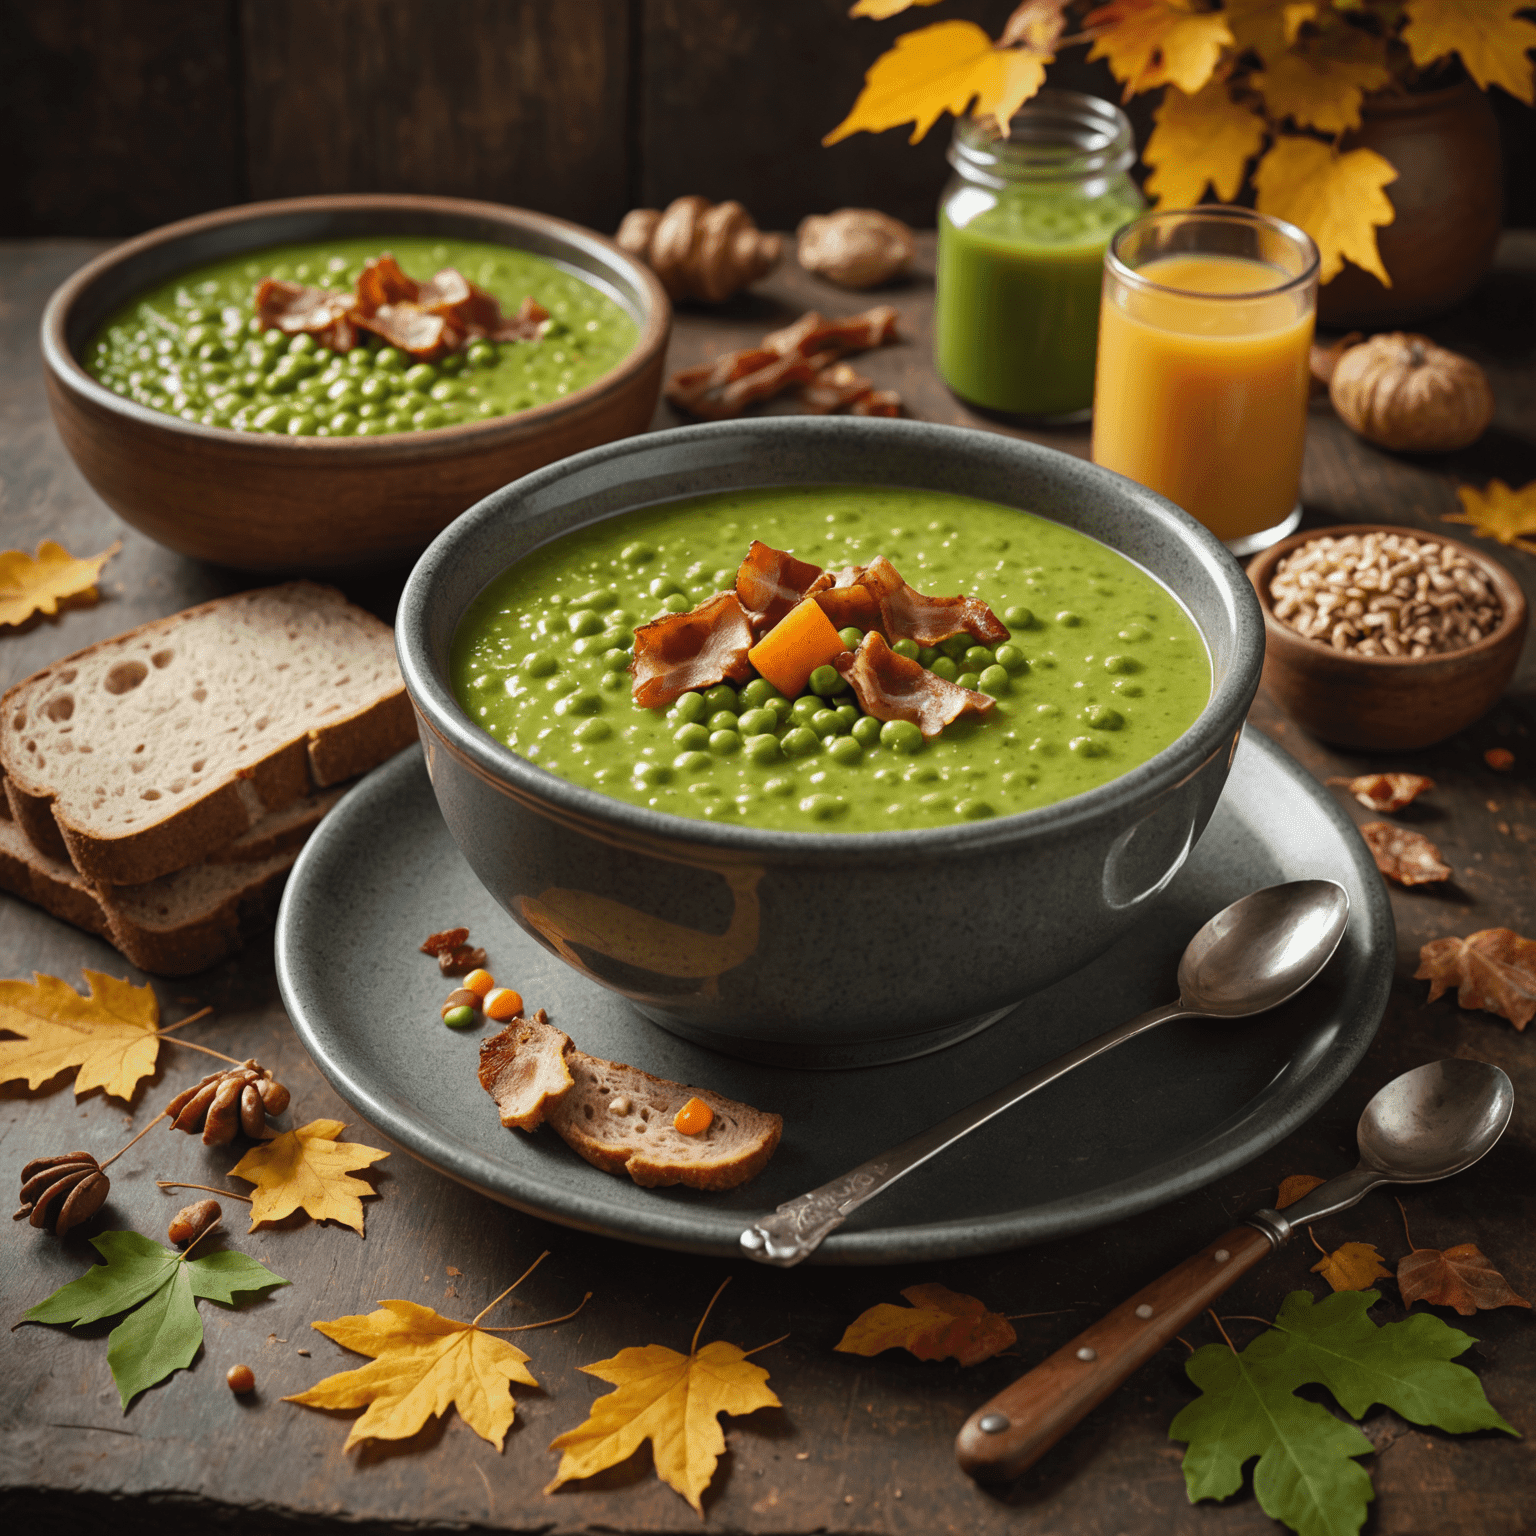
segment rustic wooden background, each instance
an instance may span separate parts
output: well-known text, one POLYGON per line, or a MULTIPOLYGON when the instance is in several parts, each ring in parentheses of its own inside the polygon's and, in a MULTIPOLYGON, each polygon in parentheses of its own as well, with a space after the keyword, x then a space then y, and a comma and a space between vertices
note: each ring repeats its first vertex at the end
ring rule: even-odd
MULTIPOLYGON (((949 131, 946 118, 916 147, 901 130, 857 135, 825 151, 819 139, 845 116, 868 66, 899 34, 941 17, 973 18, 995 35, 1015 0, 958 0, 879 23, 848 18, 849 0, 0 0, 0 140, 7 148, 7 195, 0 204, 0 235, 124 236, 212 208, 254 199, 348 191, 423 192, 481 198, 539 209, 611 231, 630 206, 657 206, 685 192, 742 199, 765 228, 792 228, 803 215, 849 204, 880 207, 916 225, 931 228, 949 131)), ((1536 113, 1498 89, 1491 92, 1505 142, 1508 225, 1536 226, 1536 113)), ((1079 47, 1052 66, 1051 83, 1115 98, 1120 92, 1103 64, 1089 65, 1079 47)), ((1133 101, 1131 117, 1144 141, 1154 98, 1133 101)))

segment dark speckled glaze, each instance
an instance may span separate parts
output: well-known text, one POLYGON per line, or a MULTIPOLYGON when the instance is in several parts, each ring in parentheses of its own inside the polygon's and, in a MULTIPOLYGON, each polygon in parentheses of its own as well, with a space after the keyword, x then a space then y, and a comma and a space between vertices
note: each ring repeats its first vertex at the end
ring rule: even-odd
POLYGON ((453 837, 483 884, 524 929, 578 970, 626 996, 665 1028, 734 1054, 784 1064, 840 1066, 906 1058, 962 1038, 1014 1003, 1087 964, 1148 912, 1187 856, 1215 808, 1264 661, 1261 611, 1240 566, 1204 528, 1166 501, 1118 476, 1066 455, 1000 435, 907 421, 773 417, 685 428, 633 438, 566 459, 491 494, 442 532, 416 566, 400 601, 396 638, 438 802, 453 837), (519 757, 473 725, 452 697, 448 662, 454 627, 484 583, 538 544, 590 521, 657 501, 758 485, 876 483, 948 491, 1019 507, 1082 530, 1145 567, 1185 602, 1212 654, 1213 696, 1193 727, 1167 749, 1110 784, 1036 811, 963 826, 870 834, 772 832, 664 816, 568 783, 519 757))

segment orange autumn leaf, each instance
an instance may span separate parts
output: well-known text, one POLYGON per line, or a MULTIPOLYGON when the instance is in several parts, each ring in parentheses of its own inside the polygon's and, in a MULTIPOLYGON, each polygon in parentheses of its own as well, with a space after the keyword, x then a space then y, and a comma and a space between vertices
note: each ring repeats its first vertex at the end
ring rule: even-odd
POLYGON ((1451 878, 1453 871, 1444 862, 1436 845, 1418 832, 1384 822, 1372 822, 1361 825, 1359 829, 1371 852, 1377 867, 1386 877, 1404 886, 1439 883, 1451 878))
POLYGON ((1527 0, 1406 0, 1407 23, 1401 35, 1415 63, 1424 68, 1453 51, 1483 90, 1496 83, 1528 105, 1536 104, 1536 88, 1528 53, 1536 44, 1536 25, 1517 14, 1528 7, 1527 0))
POLYGON ((31 983, 18 979, 0 980, 0 1030, 20 1038, 0 1040, 0 1084, 23 1078, 34 1090, 66 1070, 77 1069, 73 1087, 77 1097, 98 1086, 110 1095, 129 1100, 140 1080, 154 1071, 160 1041, 158 1001, 150 984, 139 987, 96 971, 83 971, 89 994, 83 996, 58 978, 35 972, 31 983))
POLYGON ((1280 1210, 1296 1202, 1325 1182, 1321 1177, 1299 1174, 1289 1176, 1280 1184, 1277 1196, 1275 1209, 1280 1210))
POLYGON ((1237 198, 1248 161, 1262 149, 1266 131, 1263 119, 1248 107, 1233 101, 1225 81, 1215 79, 1192 96, 1170 86, 1154 114, 1155 126, 1142 156, 1153 169, 1145 188, 1159 207, 1179 208, 1196 205, 1209 184, 1222 202, 1237 198))
POLYGON ((656 1473, 703 1515, 701 1498, 726 1447, 719 1414, 741 1415, 782 1404, 766 1384, 770 1373, 748 1360, 750 1352, 718 1339, 699 1349, 698 1338, 715 1302, 712 1298, 686 1356, 662 1345, 624 1348, 614 1357, 579 1368, 618 1389, 596 1400, 585 1422, 555 1438, 550 1447, 564 1453, 548 1494, 572 1479, 583 1479, 624 1461, 650 1439, 656 1473))
POLYGON ((318 1120, 281 1134, 249 1151, 229 1173, 257 1186, 252 1199, 251 1231, 264 1222, 279 1221, 301 1207, 316 1220, 334 1220, 364 1234, 364 1212, 360 1199, 377 1194, 372 1185, 349 1175, 389 1156, 388 1152, 357 1143, 336 1141, 345 1124, 332 1120, 318 1120))
POLYGON ((1335 134, 1360 125, 1363 96, 1390 83, 1384 41, 1356 33, 1363 40, 1361 44, 1332 54, 1320 48, 1280 53, 1263 70, 1252 75, 1252 85, 1262 93, 1269 117, 1278 120, 1289 118, 1298 126, 1335 134))
POLYGON ((1340 154, 1326 144, 1307 137, 1282 136, 1262 158, 1254 174, 1258 210, 1301 226, 1318 245, 1321 258, 1320 280, 1325 283, 1338 274, 1346 259, 1374 274, 1389 288, 1392 282, 1381 262, 1374 229, 1392 223, 1396 213, 1382 188, 1397 179, 1397 171, 1377 152, 1363 147, 1340 154))
POLYGON ((1420 795, 1435 788, 1435 781, 1421 775, 1395 772, 1384 772, 1353 777, 1337 776, 1328 778, 1327 784, 1345 786, 1359 803, 1377 814, 1391 814, 1403 809, 1420 795))
POLYGON ((878 20, 883 20, 891 18, 914 6, 932 6, 941 0, 857 0, 849 11, 850 17, 863 17, 878 20))
POLYGON ((1459 487, 1457 493, 1463 508, 1462 512, 1443 515, 1443 521, 1468 525, 1479 535, 1536 555, 1536 480, 1516 492, 1501 481, 1494 479, 1482 493, 1470 486, 1459 487))
POLYGON ((35 557, 18 550, 0 551, 0 627, 21 625, 34 614, 55 615, 60 601, 76 598, 92 602, 96 597, 95 586, 106 563, 121 549, 120 540, 98 555, 78 560, 54 540, 41 540, 35 557))
POLYGON ((870 1357, 892 1348, 904 1348, 921 1360, 955 1359, 963 1366, 975 1365, 998 1354, 1016 1341, 1016 1332, 1004 1316, 987 1310, 979 1300, 934 1283, 905 1288, 901 1293, 912 1305, 907 1308, 883 1302, 865 1311, 849 1325, 835 1350, 870 1357))
POLYGON ((1506 1306, 1531 1307, 1531 1302, 1517 1294, 1473 1243, 1463 1243, 1446 1250, 1414 1249, 1398 1263, 1397 1279, 1405 1307, 1411 1307, 1417 1300, 1452 1307, 1462 1316, 1506 1306))
POLYGON ((945 110, 959 117, 970 108, 977 117, 992 116, 1004 124, 1040 89, 1051 56, 1028 49, 997 49, 986 33, 971 22, 951 19, 900 36, 893 48, 878 58, 866 74, 864 86, 847 118, 821 140, 826 147, 860 131, 879 132, 911 121, 914 125, 909 142, 919 142, 945 110))
POLYGON ((1128 96, 1170 82, 1189 95, 1194 95, 1210 80, 1224 48, 1233 45, 1235 39, 1221 12, 1196 10, 1178 0, 1112 0, 1085 16, 1084 28, 1096 38, 1089 59, 1106 58, 1114 75, 1126 85, 1128 96))
POLYGON ((1432 1003, 1451 987, 1457 987, 1457 1004, 1463 1009, 1488 1011, 1504 1017, 1522 1031, 1536 1013, 1536 942, 1522 937, 1506 927, 1479 931, 1465 938, 1449 937, 1432 941, 1422 946, 1415 979, 1428 979, 1432 984, 1427 1002, 1432 1003))
POLYGON ((1373 1244, 1350 1242, 1331 1253, 1325 1253, 1323 1258, 1312 1267, 1312 1272, 1321 1274, 1334 1291, 1364 1291, 1372 1288, 1376 1279, 1392 1278, 1391 1272, 1383 1265, 1381 1256, 1373 1244))

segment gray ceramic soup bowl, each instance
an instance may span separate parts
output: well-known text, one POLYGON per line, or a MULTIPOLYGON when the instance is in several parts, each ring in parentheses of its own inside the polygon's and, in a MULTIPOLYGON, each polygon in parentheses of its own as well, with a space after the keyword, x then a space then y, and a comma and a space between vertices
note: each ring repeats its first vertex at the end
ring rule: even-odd
MULTIPOLYGON (((415 566, 398 607, 397 643, 437 799, 452 836, 486 889, 545 947, 670 1030, 741 1057, 787 1064, 839 1066, 905 1058, 956 1041, 1100 954, 1152 907, 1203 830, 1220 795, 1263 662, 1261 609, 1239 565, 1212 535, 1172 504, 1121 477, 1053 450, 994 434, 900 420, 772 417, 662 431, 591 450, 546 467, 488 496, 443 531, 415 566), (951 827, 861 834, 777 832, 675 817, 628 804, 563 780, 515 754, 477 727, 453 698, 449 671, 450 644, 465 609, 491 578, 549 539, 619 512, 674 499, 752 486, 879 484, 958 493, 1032 511, 1099 539, 1147 569, 1184 602, 1210 649, 1214 689, 1205 710, 1177 742, 1113 782, 1039 810, 951 827)), ((422 914, 426 928, 453 920, 451 914, 422 914)))

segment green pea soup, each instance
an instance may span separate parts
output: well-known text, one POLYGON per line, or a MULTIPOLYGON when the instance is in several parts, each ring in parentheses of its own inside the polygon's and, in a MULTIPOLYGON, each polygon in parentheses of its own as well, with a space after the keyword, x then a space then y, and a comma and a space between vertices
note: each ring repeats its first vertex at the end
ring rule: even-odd
POLYGON ((491 582, 468 609, 456 632, 450 665, 454 695, 473 721, 531 763, 611 797, 669 814, 780 830, 862 832, 942 826, 1036 809, 1113 780, 1168 746, 1192 724, 1210 697, 1211 667, 1200 632, 1177 600, 1142 568, 1084 534, 1032 514, 960 496, 896 488, 827 486, 731 492, 644 508, 569 533, 533 551, 491 582), (911 585, 927 595, 976 594, 1010 627, 1011 640, 989 648, 962 636, 938 649, 902 644, 937 674, 992 695, 996 705, 984 718, 959 720, 928 742, 907 722, 880 722, 864 714, 841 678, 816 673, 800 698, 785 700, 762 678, 685 695, 666 710, 644 710, 631 700, 634 627, 729 588, 753 538, 830 570, 888 557, 911 585))
POLYGON ((423 430, 504 416, 557 400, 608 373, 638 341, 638 324, 612 296, 546 258, 509 247, 475 242, 378 237, 272 247, 194 269, 141 295, 111 317, 87 348, 84 364, 93 377, 120 396, 189 421, 234 430, 301 436, 364 436, 423 430), (432 364, 420 364, 366 332, 348 354, 333 354, 309 337, 262 329, 254 310, 255 285, 266 276, 342 291, 351 289, 366 260, 391 250, 409 276, 422 280, 449 266, 494 295, 509 315, 530 295, 550 313, 552 323, 537 341, 477 342, 432 364))

